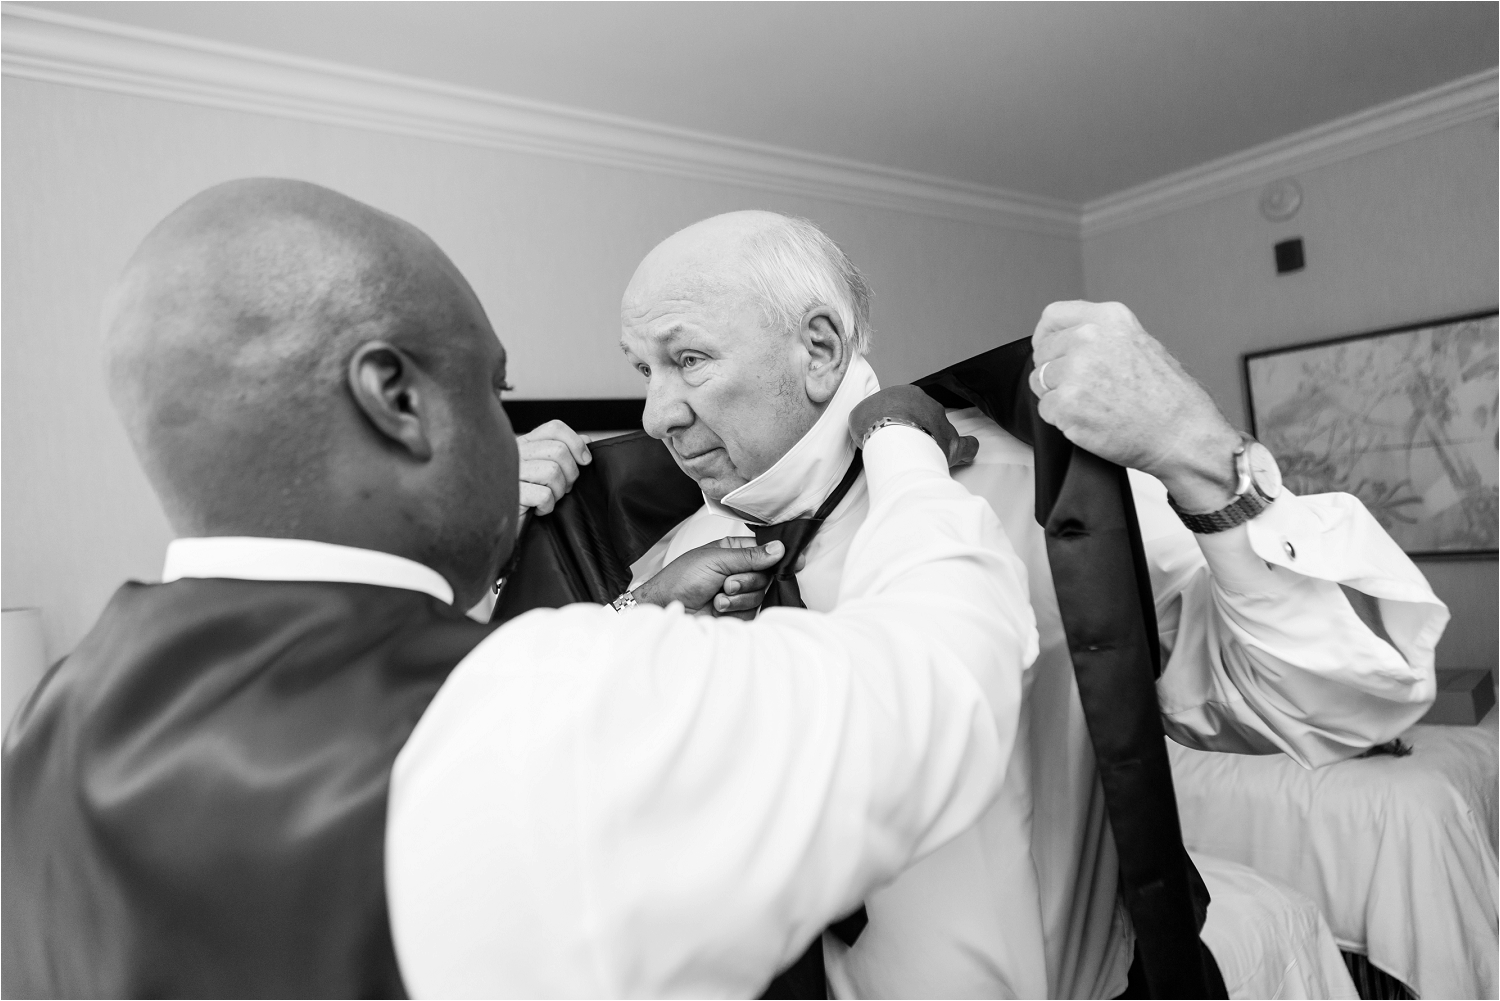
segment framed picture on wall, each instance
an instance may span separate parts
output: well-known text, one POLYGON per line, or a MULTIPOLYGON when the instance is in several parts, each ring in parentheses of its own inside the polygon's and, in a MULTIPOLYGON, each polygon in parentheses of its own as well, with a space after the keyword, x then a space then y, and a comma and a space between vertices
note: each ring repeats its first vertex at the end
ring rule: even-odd
POLYGON ((1494 555, 1497 551, 1497 465, 1500 461, 1500 438, 1497 429, 1497 314, 1494 310, 1250 354, 1243 358, 1253 433, 1275 454, 1289 489, 1298 494, 1340 491, 1355 494, 1407 553, 1414 556, 1494 555))

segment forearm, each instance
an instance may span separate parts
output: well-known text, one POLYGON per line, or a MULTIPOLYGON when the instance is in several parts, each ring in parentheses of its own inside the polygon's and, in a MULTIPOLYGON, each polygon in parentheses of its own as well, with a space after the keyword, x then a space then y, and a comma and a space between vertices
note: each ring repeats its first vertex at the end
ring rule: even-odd
POLYGON ((1158 688, 1169 733, 1183 743, 1208 749, 1257 752, 1284 751, 1306 765, 1343 758, 1398 734, 1422 715, 1433 696, 1433 651, 1447 615, 1420 574, 1355 499, 1346 495, 1285 496, 1259 517, 1226 532, 1196 537, 1180 527, 1169 531, 1164 499, 1133 476, 1157 592, 1158 613, 1169 657, 1158 688), (1345 588, 1368 609, 1356 611, 1345 588))
POLYGON ((870 511, 854 540, 845 564, 836 615, 860 622, 859 628, 878 631, 918 623, 928 635, 940 635, 955 664, 970 674, 987 694, 1003 727, 1014 725, 1012 687, 1037 655, 1037 633, 1024 568, 989 504, 952 479, 939 451, 921 433, 900 427, 882 430, 866 444, 865 459, 870 496, 870 511))
MULTIPOLYGON (((518 665, 489 693, 455 691, 471 721, 506 737, 504 751, 477 769, 462 751, 429 767, 475 791, 474 802, 410 803, 394 811, 428 831, 479 829, 480 853, 427 852, 420 885, 399 888, 440 901, 443 886, 476 902, 459 920, 427 914, 446 925, 443 948, 453 955, 481 947, 496 957, 497 994, 566 993, 620 996, 751 996, 830 921, 853 909, 867 892, 977 818, 999 787, 1014 729, 1003 737, 979 685, 941 642, 908 624, 783 609, 757 623, 695 617, 648 606, 623 615, 574 606, 563 624, 525 616, 507 646, 518 665), (557 649, 558 626, 577 636, 587 628, 602 634, 547 664, 547 677, 519 666, 537 648, 557 649), (618 628, 600 630, 604 616, 618 628)), ((448 994, 441 967, 426 992, 448 994)), ((460 749, 467 735, 450 729, 445 738, 460 749)))

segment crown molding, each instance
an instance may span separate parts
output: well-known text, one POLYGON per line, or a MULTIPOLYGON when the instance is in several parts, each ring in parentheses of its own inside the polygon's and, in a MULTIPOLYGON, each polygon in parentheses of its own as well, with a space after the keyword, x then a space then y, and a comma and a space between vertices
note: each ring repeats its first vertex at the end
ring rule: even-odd
POLYGON ((1497 113, 1497 72, 1492 69, 1076 206, 1066 201, 831 157, 429 81, 5 3, 1 5, 0 70, 4 75, 145 97, 641 171, 1064 237, 1084 238, 1265 184, 1274 179, 1342 160, 1497 113))
POLYGON ((1188 169, 1085 203, 1081 213, 1081 235, 1088 237, 1214 199, 1258 187, 1280 177, 1320 167, 1481 118, 1495 116, 1497 108, 1497 70, 1491 69, 1188 169))
POLYGON ((6 3, 0 35, 0 70, 7 76, 226 109, 616 167, 1075 238, 1078 232, 1078 210, 1068 202, 502 95, 483 91, 6 3))

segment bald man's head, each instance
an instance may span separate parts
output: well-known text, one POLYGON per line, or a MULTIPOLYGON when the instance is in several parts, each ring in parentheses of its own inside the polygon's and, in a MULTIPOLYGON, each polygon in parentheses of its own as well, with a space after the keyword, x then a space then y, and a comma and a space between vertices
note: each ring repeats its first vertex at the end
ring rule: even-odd
POLYGON ((107 302, 105 321, 111 394, 139 456, 175 528, 183 535, 245 535, 304 538, 382 549, 421 560, 448 577, 465 600, 509 552, 516 508, 516 444, 495 393, 504 380, 504 354, 473 292, 436 244, 407 223, 329 190, 302 182, 260 179, 231 182, 196 195, 156 227, 133 256, 107 302))
POLYGON ((854 353, 864 354, 870 349, 870 285, 841 248, 811 221, 764 210, 741 210, 710 217, 679 230, 657 245, 639 264, 623 300, 627 311, 651 299, 690 297, 703 302, 716 301, 731 308, 758 308, 767 326, 790 334, 807 310, 821 304, 833 309, 854 353))
POLYGON ((720 499, 769 468, 812 428, 841 382, 851 359, 868 349, 869 287, 843 252, 811 222, 764 211, 740 211, 708 218, 677 232, 655 247, 639 265, 622 300, 622 346, 629 362, 648 378, 644 428, 667 442, 679 465, 711 498, 720 499))

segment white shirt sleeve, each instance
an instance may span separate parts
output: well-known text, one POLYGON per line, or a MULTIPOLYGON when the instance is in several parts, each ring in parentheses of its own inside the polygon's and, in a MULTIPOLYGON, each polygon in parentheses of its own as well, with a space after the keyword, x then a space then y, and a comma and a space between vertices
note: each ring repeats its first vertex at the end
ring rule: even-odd
POLYGON ((854 909, 868 892, 973 823, 998 792, 1015 737, 1023 672, 1038 648, 1022 569, 989 506, 952 481, 938 448, 922 433, 895 425, 873 434, 864 452, 872 509, 849 553, 842 605, 829 614, 777 607, 754 621, 688 616, 678 606, 614 612, 593 604, 533 611, 497 630, 457 667, 424 715, 393 769, 387 831, 387 886, 395 947, 411 996, 518 996, 705 997, 754 996, 831 921, 854 909))
POLYGON ((1420 572, 1354 496, 1338 493, 1299 497, 1284 492, 1262 515, 1230 531, 1208 535, 1193 535, 1167 507, 1165 488, 1154 478, 1132 471, 1131 479, 1153 582, 1165 664, 1158 686, 1166 732, 1184 745, 1201 749, 1255 753, 1284 752, 1307 768, 1346 758, 1401 733, 1422 716, 1435 697, 1434 651, 1449 615, 1420 572))

